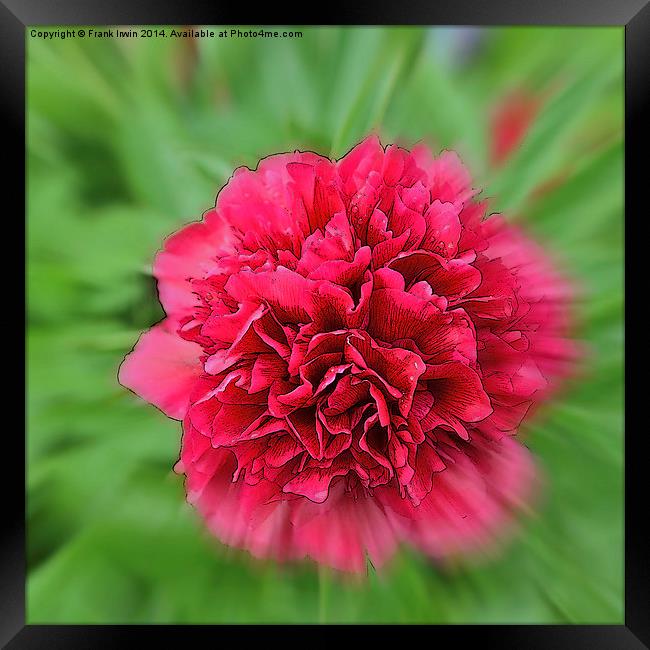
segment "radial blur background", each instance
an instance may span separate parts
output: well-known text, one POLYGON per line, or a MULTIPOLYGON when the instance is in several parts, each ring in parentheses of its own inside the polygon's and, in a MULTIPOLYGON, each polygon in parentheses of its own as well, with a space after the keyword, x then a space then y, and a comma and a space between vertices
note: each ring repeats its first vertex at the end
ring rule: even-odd
POLYGON ((28 40, 27 72, 28 148, 28 464, 28 623, 404 622, 465 623, 621 623, 623 619, 623 360, 623 28, 563 28, 303 29, 301 38, 171 38, 168 26, 166 38, 28 40), (182 479, 171 471, 178 454, 181 426, 118 385, 116 368, 142 331, 162 317, 151 273, 152 260, 164 237, 213 206, 216 194, 237 165, 254 166, 264 155, 299 148, 339 157, 371 130, 379 133, 383 141, 457 148, 495 210, 527 226, 580 286, 581 298, 576 304, 576 334, 586 349, 578 378, 521 430, 525 442, 534 451, 545 478, 541 501, 523 520, 519 533, 495 559, 438 566, 406 548, 382 571, 354 581, 316 568, 309 563, 281 567, 223 547, 204 532, 198 516, 184 501, 182 479))

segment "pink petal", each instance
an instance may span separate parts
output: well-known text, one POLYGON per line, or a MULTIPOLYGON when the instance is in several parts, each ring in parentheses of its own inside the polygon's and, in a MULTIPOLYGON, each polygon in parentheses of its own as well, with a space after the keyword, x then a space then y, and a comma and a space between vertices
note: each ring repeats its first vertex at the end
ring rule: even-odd
POLYGON ((234 251, 234 241, 232 233, 227 223, 211 210, 206 213, 203 221, 191 223, 166 239, 163 250, 158 254, 154 262, 153 273, 158 281, 158 289, 160 300, 168 316, 179 319, 191 313, 197 302, 197 296, 193 294, 189 279, 194 278, 202 278, 216 265, 217 257, 234 251))
POLYGON ((514 511, 528 504, 532 498, 535 485, 535 467, 527 449, 507 437, 498 442, 490 442, 475 434, 470 445, 465 443, 458 449, 446 446, 443 458, 447 467, 444 471, 435 474, 432 489, 418 506, 387 487, 376 488, 375 494, 384 506, 389 517, 401 535, 425 552, 436 557, 442 557, 463 552, 488 552, 511 531, 514 521, 514 511))
POLYGON ((200 357, 202 351, 199 345, 184 340, 174 332, 172 321, 165 319, 143 334, 131 353, 127 355, 120 367, 119 376, 120 383, 160 409, 169 417, 181 420, 184 416, 188 407, 190 393, 195 382, 202 372, 200 357))
POLYGON ((305 308, 310 292, 314 286, 313 282, 290 270, 279 268, 275 271, 267 271, 256 273, 248 271, 242 271, 229 279, 226 285, 226 290, 235 300, 242 301, 253 298, 268 304, 276 316, 281 322, 290 323, 303 323, 309 321, 309 315, 305 308))

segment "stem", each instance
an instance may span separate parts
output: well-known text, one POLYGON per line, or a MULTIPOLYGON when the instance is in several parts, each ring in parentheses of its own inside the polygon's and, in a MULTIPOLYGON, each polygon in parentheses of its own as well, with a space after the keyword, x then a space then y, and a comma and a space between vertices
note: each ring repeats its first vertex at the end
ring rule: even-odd
POLYGON ((318 568, 318 619, 320 624, 326 623, 326 600, 328 584, 328 579, 327 568, 320 566, 318 568))

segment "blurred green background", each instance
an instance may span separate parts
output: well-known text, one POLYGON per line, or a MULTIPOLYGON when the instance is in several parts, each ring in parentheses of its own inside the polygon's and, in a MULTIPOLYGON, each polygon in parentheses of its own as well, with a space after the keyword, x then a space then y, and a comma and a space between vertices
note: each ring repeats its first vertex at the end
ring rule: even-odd
POLYGON ((303 29, 302 39, 78 39, 46 41, 28 37, 28 598, 28 623, 263 622, 621 623, 623 619, 623 446, 622 389, 623 175, 623 28, 527 28, 341 29, 303 29), (300 147, 338 157, 370 131, 408 146, 423 138, 437 147, 457 147, 496 210, 527 224, 582 287, 582 298, 576 306, 580 337, 589 349, 579 379, 523 431, 547 478, 542 502, 501 556, 485 564, 437 567, 413 551, 403 550, 383 573, 356 582, 332 576, 308 564, 280 568, 225 549, 205 535, 197 515, 184 502, 182 479, 170 471, 179 451, 180 426, 117 385, 117 367, 141 331, 162 317, 149 269, 162 238, 212 206, 216 194, 237 165, 255 166, 261 156, 300 147), (540 109, 520 145, 503 164, 494 164, 492 115, 515 91, 537 99, 540 109))

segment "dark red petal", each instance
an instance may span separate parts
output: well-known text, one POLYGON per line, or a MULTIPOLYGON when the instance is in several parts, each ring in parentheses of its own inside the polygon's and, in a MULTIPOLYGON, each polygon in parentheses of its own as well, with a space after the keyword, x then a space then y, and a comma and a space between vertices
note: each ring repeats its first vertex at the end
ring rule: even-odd
POLYGON ((259 429, 259 425, 263 424, 267 409, 265 405, 222 404, 220 409, 216 413, 211 425, 213 446, 231 446, 245 440, 250 440, 270 431, 259 429))
POLYGON ((392 261, 389 266, 403 275, 407 286, 418 281, 427 281, 434 293, 455 301, 474 291, 481 284, 481 274, 478 269, 461 259, 455 259, 447 260, 437 254, 419 251, 414 251, 403 255, 392 261))
POLYGON ((322 429, 317 421, 315 408, 303 408, 295 411, 286 417, 291 430, 294 432, 304 447, 312 457, 318 459, 323 457, 323 436, 322 429))
POLYGON ((467 316, 463 310, 457 309, 444 313, 430 300, 424 300, 409 293, 393 289, 374 290, 370 301, 368 331, 377 341, 397 343, 406 339, 414 341, 420 351, 435 363, 454 360, 461 360, 472 363, 475 361, 476 349, 475 333, 467 316))
POLYGON ((283 490, 286 493, 292 493, 304 496, 313 502, 320 503, 324 502, 327 498, 331 481, 336 477, 346 475, 349 471, 349 467, 345 461, 339 456, 333 461, 329 467, 325 466, 321 467, 317 466, 304 469, 292 479, 284 485, 283 490))
POLYGON ((398 390, 399 406, 401 412, 405 415, 409 413, 414 392, 420 376, 425 370, 424 361, 415 353, 399 348, 382 348, 368 338, 359 334, 352 334, 347 338, 346 358, 361 368, 366 368, 374 371, 379 379, 398 390))
POLYGON ((490 400, 482 385, 481 379, 475 371, 459 362, 451 362, 440 365, 428 365, 422 379, 427 381, 428 390, 433 394, 434 402, 431 411, 443 419, 449 415, 464 422, 477 422, 488 416, 492 411, 490 400))

